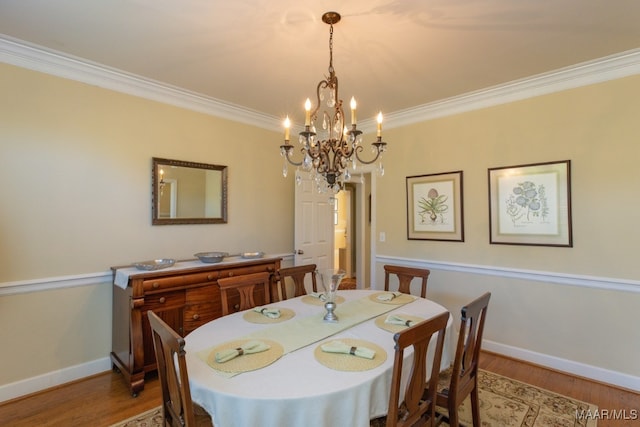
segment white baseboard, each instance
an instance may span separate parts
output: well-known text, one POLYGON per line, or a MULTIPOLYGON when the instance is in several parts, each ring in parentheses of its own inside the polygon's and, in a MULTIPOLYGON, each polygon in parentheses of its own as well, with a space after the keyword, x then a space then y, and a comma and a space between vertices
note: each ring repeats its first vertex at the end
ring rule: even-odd
MULTIPOLYGON (((483 340, 482 348, 485 350, 522 360, 553 369, 631 390, 640 392, 640 378, 629 375, 539 353, 491 341, 483 340)), ((0 402, 2 402, 44 390, 86 377, 101 373, 111 369, 111 362, 109 356, 100 359, 12 383, 0 386, 0 402)))
POLYGON ((640 392, 640 377, 638 377, 585 364, 544 354, 491 341, 483 340, 482 349, 488 351, 515 358, 560 371, 631 390, 640 392))
POLYGON ((0 386, 0 402, 2 402, 31 394, 83 378, 104 372, 111 369, 111 362, 109 357, 105 357, 100 359, 62 369, 0 386))

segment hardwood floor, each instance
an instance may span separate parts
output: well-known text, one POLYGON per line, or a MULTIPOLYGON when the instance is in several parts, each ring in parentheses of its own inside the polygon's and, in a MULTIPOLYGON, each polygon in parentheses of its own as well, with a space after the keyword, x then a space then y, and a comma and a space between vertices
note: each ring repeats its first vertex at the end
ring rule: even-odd
POLYGON ((0 404, 0 426, 23 427, 44 426, 69 427, 83 426, 100 427, 107 426, 158 406, 161 404, 161 392, 158 379, 148 375, 144 390, 136 398, 132 397, 120 374, 110 371, 98 375, 22 398, 0 404))
MULTIPOLYGON (((159 406, 161 401, 159 382, 156 378, 149 378, 145 383, 145 388, 137 398, 132 398, 119 373, 107 372, 92 377, 29 396, 0 404, 0 426, 24 427, 29 426, 80 426, 105 427, 149 409, 159 406)), ((640 426, 640 394, 558 372, 517 360, 507 358, 483 351, 480 361, 480 368, 597 405, 600 410, 609 410, 609 417, 598 420, 598 427, 640 426), (614 420, 611 415, 614 411, 618 418, 624 416, 636 419, 614 420)))
POLYGON ((579 400, 597 405, 600 411, 607 410, 609 415, 599 419, 597 423, 598 427, 605 427, 640 426, 640 394, 583 378, 573 376, 528 363, 483 351, 480 358, 480 368, 489 371, 579 400), (615 418, 611 413, 616 410, 615 418))

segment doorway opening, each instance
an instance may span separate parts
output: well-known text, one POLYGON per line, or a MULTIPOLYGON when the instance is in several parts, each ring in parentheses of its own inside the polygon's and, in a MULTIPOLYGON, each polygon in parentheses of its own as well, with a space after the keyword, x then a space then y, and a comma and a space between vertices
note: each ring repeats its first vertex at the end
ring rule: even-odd
POLYGON ((371 173, 364 173, 360 175, 353 175, 353 182, 345 184, 345 188, 336 195, 333 208, 334 230, 334 265, 339 268, 345 270, 346 274, 340 286, 341 289, 347 289, 364 288, 369 281, 370 259, 370 242, 371 224, 370 217, 371 173))

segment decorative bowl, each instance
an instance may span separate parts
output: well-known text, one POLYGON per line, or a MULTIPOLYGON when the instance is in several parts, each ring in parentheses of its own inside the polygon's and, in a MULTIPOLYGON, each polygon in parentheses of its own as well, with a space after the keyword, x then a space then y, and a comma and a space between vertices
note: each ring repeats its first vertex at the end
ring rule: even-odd
POLYGON ((254 259, 261 258, 264 256, 264 252, 244 252, 240 254, 241 257, 245 259, 254 259))
POLYGON ((222 261, 226 257, 230 255, 226 252, 203 252, 194 254, 201 262, 206 263, 217 263, 222 261))
POLYGON ((176 263, 175 259, 156 259, 154 260, 150 260, 141 262, 137 262, 133 264, 136 268, 140 270, 144 270, 148 271, 157 270, 170 267, 176 263))

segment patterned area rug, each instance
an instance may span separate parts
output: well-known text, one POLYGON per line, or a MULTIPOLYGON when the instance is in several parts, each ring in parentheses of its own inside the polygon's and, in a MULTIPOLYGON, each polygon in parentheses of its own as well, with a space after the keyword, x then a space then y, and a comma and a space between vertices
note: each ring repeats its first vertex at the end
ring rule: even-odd
POLYGON ((125 420, 112 425, 110 427, 164 427, 164 422, 160 406, 153 409, 147 411, 125 420))
MULTIPOLYGON (((577 419, 576 413, 595 413, 596 406, 564 396, 492 373, 480 370, 479 374, 481 422, 483 426, 514 427, 596 427, 596 420, 577 419)), ((159 407, 113 425, 110 427, 162 427, 163 421, 159 407)), ((469 399, 463 403, 460 416, 462 425, 472 426, 472 420, 469 399)), ((384 418, 379 418, 371 422, 371 427, 384 427, 384 418)), ((443 422, 442 426, 448 425, 443 422)))
MULTIPOLYGON (((592 414, 596 411, 596 406, 560 395, 525 383, 519 382, 487 371, 479 370, 479 382, 480 418, 483 426, 515 427, 593 427, 597 425, 595 420, 578 419, 576 414, 585 413, 590 409, 592 414)), ((462 425, 472 426, 471 404, 468 398, 463 404, 460 411, 460 421, 462 425)), ((384 417, 371 421, 371 427, 384 427, 384 417)), ((437 408, 440 413, 447 414, 446 408, 437 408)), ((441 426, 449 425, 444 421, 441 426)))

